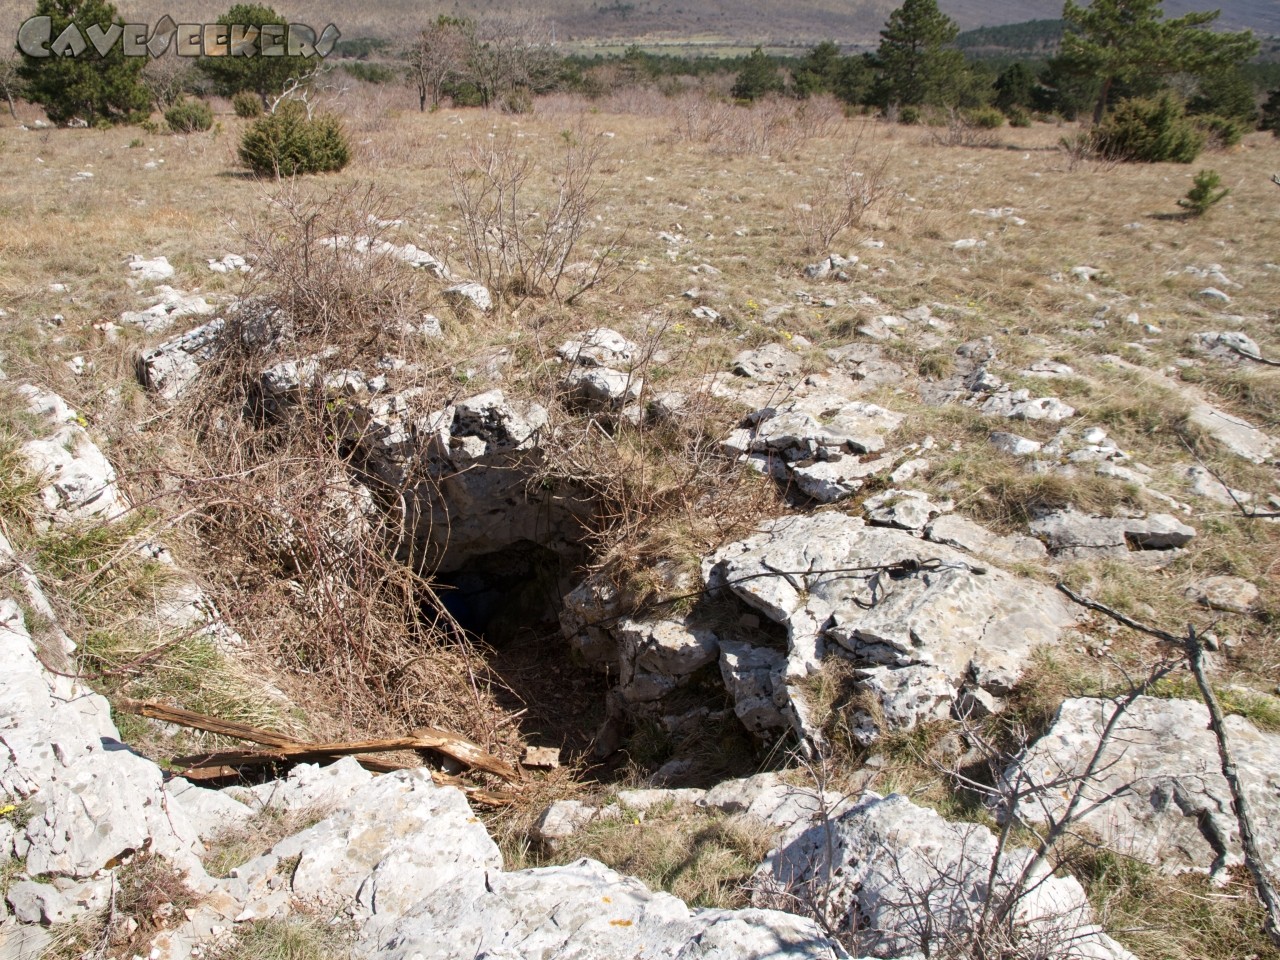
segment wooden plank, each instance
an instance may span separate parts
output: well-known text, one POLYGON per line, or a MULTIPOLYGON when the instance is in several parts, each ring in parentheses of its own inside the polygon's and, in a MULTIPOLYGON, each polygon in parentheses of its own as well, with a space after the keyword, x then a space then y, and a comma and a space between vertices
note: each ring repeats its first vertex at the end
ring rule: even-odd
MULTIPOLYGON (((468 739, 447 731, 426 727, 415 730, 409 736, 350 742, 316 743, 301 741, 248 725, 213 718, 182 709, 152 702, 122 698, 116 702, 117 709, 154 719, 275 748, 275 752, 245 753, 243 763, 274 762, 261 757, 287 758, 297 762, 308 762, 337 756, 410 750, 431 750, 448 756, 467 766, 490 773, 510 782, 518 782, 522 777, 518 770, 468 739)), ((402 765, 389 769, 401 769, 402 765)))
POLYGON ((152 702, 119 698, 113 702, 116 709, 154 719, 237 739, 246 740, 268 746, 285 747, 296 745, 298 741, 269 731, 234 722, 211 718, 182 709, 152 702))

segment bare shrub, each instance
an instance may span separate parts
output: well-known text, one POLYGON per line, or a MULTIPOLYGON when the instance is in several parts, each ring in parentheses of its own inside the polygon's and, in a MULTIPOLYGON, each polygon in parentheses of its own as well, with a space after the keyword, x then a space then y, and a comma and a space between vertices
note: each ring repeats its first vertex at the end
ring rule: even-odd
POLYGON ((940 146, 949 147, 988 148, 998 145, 1000 138, 997 130, 979 122, 958 108, 950 108, 947 113, 945 125, 931 132, 930 141, 940 146))
POLYGON ((821 182, 792 213, 792 224, 800 238, 805 254, 823 254, 829 252, 834 241, 842 234, 859 226, 873 207, 887 207, 898 194, 897 179, 889 172, 893 154, 884 152, 869 153, 863 150, 864 126, 854 136, 842 155, 835 171, 821 182))
POLYGON ((1063 136, 1058 143, 1058 149, 1066 156, 1068 170, 1073 171, 1082 168, 1097 172, 1106 172, 1114 169, 1120 165, 1119 158, 1100 148, 1097 140, 1090 131, 1077 131, 1076 133, 1063 136))
POLYGON ((163 112, 180 102, 191 89, 197 73, 189 58, 180 58, 175 53, 147 60, 140 77, 147 90, 156 109, 163 112))
POLYGON ((520 297, 545 296, 568 304, 606 279, 617 268, 622 236, 601 240, 581 263, 574 260, 596 229, 594 214, 600 203, 601 187, 597 174, 604 155, 605 140, 583 130, 564 134, 564 146, 555 169, 542 169, 508 137, 475 146, 451 159, 449 178, 462 220, 460 254, 468 269, 495 292, 520 297))
POLYGON ((449 381, 432 375, 431 344, 407 332, 429 294, 421 270, 412 270, 388 246, 397 211, 381 192, 359 184, 328 193, 288 184, 267 199, 263 214, 243 231, 256 264, 246 296, 228 317, 220 350, 173 414, 187 422, 195 448, 180 451, 162 484, 193 519, 207 547, 203 559, 215 599, 260 656, 272 664, 285 691, 308 703, 310 717, 338 734, 390 732, 427 724, 453 729, 489 747, 514 750, 516 736, 492 698, 491 676, 439 604, 427 572, 415 569, 410 531, 414 487, 425 482, 420 463, 409 457, 400 484, 372 473, 356 454, 379 428, 368 409, 373 401, 362 375, 389 354, 404 358, 408 367, 397 386, 429 410, 445 406, 449 381))

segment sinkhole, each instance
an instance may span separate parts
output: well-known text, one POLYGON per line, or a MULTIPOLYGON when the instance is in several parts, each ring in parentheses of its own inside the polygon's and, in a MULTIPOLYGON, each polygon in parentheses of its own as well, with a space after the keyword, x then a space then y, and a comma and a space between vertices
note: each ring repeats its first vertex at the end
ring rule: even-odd
POLYGON ((607 694, 611 678, 576 660, 561 631, 559 617, 563 596, 575 586, 575 559, 532 541, 522 540, 496 551, 471 556, 452 569, 435 573, 431 579, 440 607, 431 596, 422 600, 422 616, 475 644, 501 685, 497 696, 500 705, 518 715, 521 734, 531 746, 561 747, 566 759, 589 752, 607 716, 607 694))

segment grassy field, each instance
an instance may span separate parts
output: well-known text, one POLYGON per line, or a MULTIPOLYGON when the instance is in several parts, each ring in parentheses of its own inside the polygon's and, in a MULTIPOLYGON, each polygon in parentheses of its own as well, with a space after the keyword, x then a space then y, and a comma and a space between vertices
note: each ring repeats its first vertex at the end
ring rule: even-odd
MULTIPOLYGON (((168 525, 166 491, 200 473, 193 423, 162 416, 133 381, 133 357, 165 336, 124 327, 108 338, 101 327, 145 303, 128 282, 127 257, 165 255, 178 271, 171 284, 224 304, 264 282, 261 276, 213 274, 205 262, 232 253, 261 257, 282 235, 282 201, 321 211, 358 195, 390 223, 386 238, 432 251, 465 273, 458 195, 487 155, 528 161, 527 199, 537 205, 556 195, 570 157, 590 153, 591 214, 574 258, 616 248, 620 269, 572 304, 512 293, 490 317, 454 314, 440 296, 445 283, 416 277, 402 306, 445 317, 445 337, 424 355, 440 397, 490 388, 555 404, 554 347, 585 329, 605 324, 654 349, 650 385, 693 392, 743 348, 773 342, 791 346, 815 372, 827 365, 821 350, 858 340, 857 327, 876 316, 926 305, 952 326, 944 341, 898 338, 883 347, 911 376, 868 397, 908 417, 894 444, 935 438, 930 470, 915 482, 1001 532, 1022 532, 1031 503, 1059 502, 1102 511, 1168 506, 1120 481, 1083 478, 1077 483, 1032 476, 985 444, 988 431, 1009 427, 966 408, 922 403, 919 387, 949 375, 958 343, 990 337, 1001 377, 1068 401, 1079 413, 1063 427, 1103 426, 1131 457, 1151 468, 1152 487, 1193 505, 1198 538, 1158 572, 1107 560, 1027 573, 1049 580, 1059 574, 1084 591, 1174 632, 1190 621, 1222 641, 1217 680, 1255 691, 1232 701, 1266 727, 1275 725, 1268 695, 1279 678, 1280 527, 1192 495, 1181 477, 1198 458, 1234 487, 1265 497, 1279 493, 1274 469, 1238 459, 1184 427, 1189 404, 1200 397, 1274 434, 1280 431, 1280 370, 1259 364, 1232 365, 1196 351, 1194 335, 1236 329, 1256 339, 1265 357, 1280 358, 1280 190, 1269 178, 1280 166, 1280 140, 1262 133, 1190 165, 1110 165, 1073 157, 1059 145, 1075 128, 1051 124, 979 132, 846 117, 833 103, 765 103, 749 109, 640 90, 592 103, 560 95, 541 99, 526 116, 467 110, 419 113, 411 90, 356 84, 329 103, 350 132, 356 157, 345 171, 289 185, 253 178, 239 166, 235 151, 245 123, 220 102, 214 131, 185 137, 139 129, 65 130, 34 126, 39 114, 20 106, 21 125, 0 117, 0 365, 11 380, 47 384, 78 408, 115 462, 124 487, 168 525), (1210 613, 1183 597, 1189 584, 1212 573, 1245 576, 1262 594, 1253 616, 1210 613), (1177 205, 1198 169, 1217 170, 1232 193, 1201 219, 1182 218, 1177 205), (870 198, 860 222, 816 249, 813 232, 854 188, 870 198), (802 268, 829 251, 858 257, 848 282, 806 280, 802 268), (1071 377, 1037 381, 1020 372, 1040 359, 1070 364, 1071 377), (1229 305, 1200 298, 1211 268, 1230 278, 1229 305), (499 351, 512 359, 500 373, 489 362, 499 351), (718 322, 692 314, 696 304, 714 309, 718 322), (1081 266, 1097 268, 1092 281, 1072 275, 1081 266), (79 376, 67 362, 76 356, 90 372, 79 376)), ((595 558, 650 591, 660 561, 686 569, 730 537, 785 508, 772 486, 710 469, 706 450, 742 416, 733 404, 708 404, 697 425, 700 442, 629 436, 583 454, 617 512, 595 542, 595 558)), ((319 736, 380 732, 403 722, 402 702, 383 713, 289 669, 287 621, 268 645, 255 648, 252 668, 307 709, 293 720, 319 736)), ((474 707, 423 703, 419 717, 451 716, 496 750, 513 751, 540 731, 520 728, 494 697, 474 707)), ((243 609, 261 615, 281 597, 230 577, 238 569, 225 544, 211 547, 188 530, 174 545, 189 566, 256 599, 243 609)), ((1098 863, 1097 891, 1129 923, 1157 923, 1139 904, 1157 881, 1098 863)), ((1073 654, 1070 667, 1038 666, 1044 702, 1023 704, 1029 717, 1073 690, 1102 687, 1101 666, 1073 654)), ((610 835, 572 847, 670 880, 665 852, 636 851, 629 835, 610 835)), ((679 892, 710 902, 737 902, 719 888, 746 869, 733 859, 706 867, 711 894, 683 884, 679 892)), ((40 555, 64 580, 73 580, 81 560, 47 547, 40 555)), ((0 490, 22 492, 0 444, 0 490)), ((1140 660, 1148 649, 1119 635, 1111 653, 1140 660)), ((1019 422, 1014 430, 1047 441, 1059 427, 1019 422)), ((1154 958, 1186 947, 1179 939, 1143 953, 1154 958)), ((662 842, 674 850, 687 840, 674 826, 662 842)), ((755 838, 738 838, 728 846, 757 854, 755 838)), ((441 670, 455 679, 473 667, 452 662, 441 670)), ((583 789, 566 780, 553 785, 558 794, 583 789)), ((209 665, 187 664, 182 683, 209 665)))

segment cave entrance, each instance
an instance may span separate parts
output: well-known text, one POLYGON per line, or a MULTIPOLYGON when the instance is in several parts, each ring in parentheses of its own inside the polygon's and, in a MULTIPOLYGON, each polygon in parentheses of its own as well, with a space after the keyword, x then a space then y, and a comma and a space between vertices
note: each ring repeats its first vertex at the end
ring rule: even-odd
MULTIPOLYGON (((588 750, 598 729, 606 718, 606 697, 610 678, 575 661, 558 624, 562 598, 573 587, 575 563, 556 551, 523 539, 503 549, 470 557, 454 569, 432 576, 441 604, 471 641, 476 643, 504 689, 497 691, 499 704, 518 715, 521 734, 530 746, 562 747, 565 762, 588 750)), ((438 615, 435 610, 423 607, 428 620, 438 615)))

